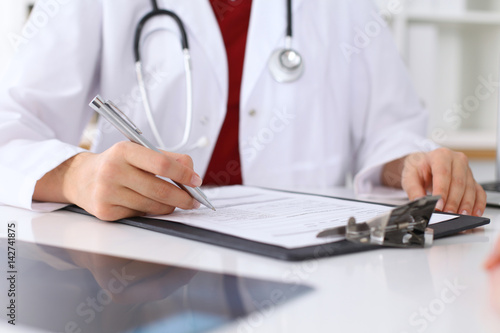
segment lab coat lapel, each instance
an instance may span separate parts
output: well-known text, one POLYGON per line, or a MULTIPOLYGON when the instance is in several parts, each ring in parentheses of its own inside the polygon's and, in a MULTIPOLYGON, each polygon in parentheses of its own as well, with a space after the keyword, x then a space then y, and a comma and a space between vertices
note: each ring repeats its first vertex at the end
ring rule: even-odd
MULTIPOLYGON (((284 47, 287 23, 286 18, 286 1, 282 0, 275 0, 271 1, 267 0, 253 0, 251 17, 246 49, 241 95, 241 105, 246 105, 249 97, 263 71, 267 71, 269 57, 273 53, 275 49, 284 47)), ((292 12, 294 15, 304 0, 294 0, 292 3, 292 12)))
MULTIPOLYGON (((186 30, 191 43, 195 42, 200 45, 203 51, 210 61, 222 94, 227 90, 228 84, 228 72, 225 48, 222 36, 213 10, 208 0, 190 0, 179 2, 175 1, 173 4, 177 7, 178 14, 185 23, 186 30)), ((199 70, 194 67, 193 70, 199 70)))

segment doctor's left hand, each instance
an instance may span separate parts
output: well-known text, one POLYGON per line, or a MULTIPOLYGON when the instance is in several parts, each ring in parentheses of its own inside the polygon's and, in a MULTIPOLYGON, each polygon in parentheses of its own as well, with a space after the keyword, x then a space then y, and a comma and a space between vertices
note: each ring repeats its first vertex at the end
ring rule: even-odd
POLYGON ((402 159, 388 163, 384 168, 382 174, 382 184, 404 189, 410 200, 415 200, 430 193, 441 196, 441 200, 436 204, 436 210, 456 214, 482 216, 486 206, 486 195, 483 189, 475 180, 469 165, 468 158, 462 153, 445 148, 441 148, 425 153, 421 152, 411 154, 402 159))

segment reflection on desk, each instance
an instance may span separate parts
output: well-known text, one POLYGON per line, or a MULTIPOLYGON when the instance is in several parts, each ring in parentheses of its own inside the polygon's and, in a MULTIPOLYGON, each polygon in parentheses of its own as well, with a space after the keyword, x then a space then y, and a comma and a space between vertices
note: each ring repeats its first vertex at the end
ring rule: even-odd
MULTIPOLYGON (((17 246, 16 302, 17 324, 54 332, 138 332, 203 332, 219 327, 244 316, 265 311, 312 290, 308 286, 247 278, 148 262, 56 247, 18 241, 17 246)), ((7 239, 0 239, 0 250, 7 254, 7 239)), ((1 291, 9 289, 5 285, 6 280, 2 279, 1 291)))

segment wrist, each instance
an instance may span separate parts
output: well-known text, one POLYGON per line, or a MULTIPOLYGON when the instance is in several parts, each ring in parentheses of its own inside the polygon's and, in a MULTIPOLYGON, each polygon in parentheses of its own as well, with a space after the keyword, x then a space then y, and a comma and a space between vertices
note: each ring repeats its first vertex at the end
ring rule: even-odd
POLYGON ((80 192, 80 186, 82 183, 82 177, 85 178, 85 172, 82 172, 88 169, 88 165, 86 166, 88 160, 92 158, 95 154, 87 152, 83 152, 74 156, 61 164, 60 177, 58 181, 61 185, 61 189, 62 195, 66 203, 77 204, 78 200, 78 196, 80 192))
POLYGON ((74 179, 77 174, 74 169, 83 163, 81 162, 87 157, 84 156, 91 153, 80 153, 68 159, 47 173, 40 179, 36 183, 33 195, 33 200, 44 202, 75 203, 72 199, 75 185, 76 185, 78 180, 74 179))
POLYGON ((406 158, 404 157, 399 159, 386 163, 382 169, 381 180, 382 185, 394 188, 402 188, 402 175, 406 158))

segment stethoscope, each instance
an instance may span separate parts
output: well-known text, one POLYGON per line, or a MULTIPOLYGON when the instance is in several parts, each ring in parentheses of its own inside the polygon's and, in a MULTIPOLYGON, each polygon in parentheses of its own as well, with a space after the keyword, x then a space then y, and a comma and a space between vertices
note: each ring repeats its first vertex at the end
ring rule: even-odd
MULTIPOLYGON (((193 98, 192 75, 191 58, 187 34, 182 20, 173 12, 168 10, 160 9, 156 0, 151 0, 153 10, 144 16, 139 22, 136 28, 134 40, 134 50, 136 73, 143 104, 146 114, 148 122, 159 147, 164 150, 174 152, 182 150, 187 152, 199 148, 207 147, 209 142, 207 137, 202 137, 193 145, 186 147, 191 133, 191 129, 193 121, 193 98), (140 42, 143 29, 147 22, 154 17, 163 15, 168 16, 174 20, 178 26, 181 36, 181 42, 183 54, 186 83, 186 119, 184 133, 180 142, 176 145, 168 148, 164 143, 160 135, 152 114, 150 103, 145 83, 140 48, 140 42)), ((292 49, 292 0, 286 0, 287 8, 287 25, 285 43, 285 47, 275 50, 272 54, 268 62, 268 68, 273 78, 280 83, 286 83, 298 80, 301 76, 304 70, 304 65, 302 57, 296 50, 292 49)))

